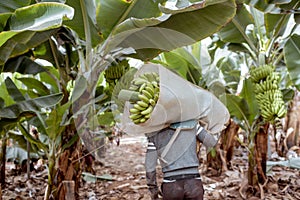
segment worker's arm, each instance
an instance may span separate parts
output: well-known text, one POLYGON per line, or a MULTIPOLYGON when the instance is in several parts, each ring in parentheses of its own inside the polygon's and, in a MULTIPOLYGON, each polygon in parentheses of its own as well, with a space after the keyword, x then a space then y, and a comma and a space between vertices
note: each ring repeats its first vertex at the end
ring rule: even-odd
POLYGON ((215 137, 206 131, 202 126, 198 126, 197 129, 197 139, 208 149, 210 149, 214 147, 217 143, 218 142, 215 137))
POLYGON ((145 163, 146 175, 147 185, 149 190, 151 194, 151 199, 154 200, 158 199, 159 190, 157 185, 156 176, 156 168, 158 156, 157 155, 157 150, 155 146, 153 141, 153 137, 148 137, 148 145, 146 153, 145 163))

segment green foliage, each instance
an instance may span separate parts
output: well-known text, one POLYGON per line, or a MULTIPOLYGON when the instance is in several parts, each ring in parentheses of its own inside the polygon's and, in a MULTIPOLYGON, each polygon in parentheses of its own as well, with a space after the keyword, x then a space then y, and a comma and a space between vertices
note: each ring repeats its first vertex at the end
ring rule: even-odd
POLYGON ((7 30, 0 32, 0 66, 5 64, 9 58, 15 57, 21 55, 25 53, 34 47, 47 40, 54 32, 52 29, 56 28, 62 25, 63 20, 70 19, 73 17, 74 12, 73 8, 63 4, 50 2, 30 5, 26 7, 18 1, 12 1, 6 4, 0 5, 0 9, 4 12, 7 11, 7 13, 0 14, 6 16, 0 18, 2 26, 7 30), (42 32, 35 32, 37 31, 44 31, 42 32), (13 11, 9 10, 13 8, 13 11))
POLYGON ((300 90, 300 77, 299 79, 300 70, 299 66, 300 60, 300 36, 299 34, 295 34, 291 36, 286 43, 284 49, 285 60, 291 79, 298 90, 300 90))

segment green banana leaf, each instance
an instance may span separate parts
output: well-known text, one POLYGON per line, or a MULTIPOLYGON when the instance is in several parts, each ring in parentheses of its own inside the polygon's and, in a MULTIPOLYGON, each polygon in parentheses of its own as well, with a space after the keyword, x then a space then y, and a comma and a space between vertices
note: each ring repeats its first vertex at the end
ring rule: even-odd
MULTIPOLYGON (((69 21, 65 21, 64 24, 75 31, 81 39, 86 39, 85 26, 88 26, 89 32, 91 39, 92 46, 94 47, 103 41, 103 39, 99 29, 97 26, 96 21, 96 11, 97 5, 95 5, 93 0, 66 0, 66 4, 74 8, 76 12, 75 13, 73 19, 69 21), (85 24, 84 18, 85 14, 86 13, 88 17, 88 24, 85 24)), ((105 17, 109 18, 109 15, 105 17)))
POLYGON ((48 152, 48 147, 39 140, 34 138, 28 131, 21 123, 18 123, 18 127, 19 129, 26 138, 31 144, 35 144, 38 148, 42 150, 47 154, 48 152))
POLYGON ((74 9, 71 7, 64 4, 51 2, 47 2, 45 3, 35 4, 15 10, 15 11, 10 18, 9 27, 10 31, 27 31, 25 30, 34 31, 38 31, 51 29, 56 28, 60 26, 64 20, 69 20, 73 18, 74 14, 74 9))
POLYGON ((24 7, 29 5, 31 1, 32 0, 1 0, 0 5, 0 13, 7 13, 14 12, 16 9, 24 7))
POLYGON ((177 48, 194 43, 209 36, 218 31, 234 17, 236 9, 235 1, 229 0, 225 0, 221 1, 211 1, 205 5, 203 2, 197 2, 182 8, 172 9, 160 6, 161 9, 169 13, 158 17, 140 19, 132 17, 127 19, 115 27, 107 41, 105 52, 106 53, 117 47, 121 47, 126 48, 130 47, 136 50, 136 54, 131 56, 144 60, 149 60, 153 58, 163 51, 170 51, 177 48))
MULTIPOLYGON (((169 52, 165 52, 161 54, 160 55, 161 60, 163 61, 159 63, 165 66, 169 69, 176 72, 177 73, 185 79, 188 80, 194 84, 199 85, 200 80, 203 76, 201 74, 202 70, 200 62, 200 58, 197 57, 201 55, 200 52, 193 52, 184 47, 182 47, 169 52)), ((192 47, 201 46, 201 44, 199 43, 192 47)), ((158 62, 155 60, 151 62, 158 62)))
POLYGON ((27 90, 35 90, 38 95, 42 96, 49 95, 50 93, 49 89, 45 86, 43 82, 40 81, 35 78, 25 77, 21 77, 23 78, 17 78, 17 80, 21 81, 27 88, 27 90))
POLYGON ((286 28, 287 22, 284 27, 281 27, 281 25, 283 18, 287 15, 281 14, 277 14, 265 13, 264 16, 265 21, 266 33, 269 36, 267 37, 271 37, 274 31, 275 30, 279 29, 279 28, 283 30, 286 28))
POLYGON ((58 93, 60 91, 59 88, 59 73, 57 69, 52 66, 48 66, 50 67, 45 67, 47 71, 39 73, 40 80, 44 83, 48 85, 51 88, 49 89, 53 95, 53 93, 58 93))
MULTIPOLYGON (((1 21, 1 25, 6 23, 6 25, 10 30, 0 32, 0 66, 4 64, 9 58, 17 56, 23 54, 34 47, 43 42, 47 40, 52 35, 54 31, 52 30, 62 25, 63 20, 68 20, 72 18, 74 14, 74 10, 69 6, 60 3, 48 2, 46 3, 34 4, 26 7, 18 8, 12 13, 7 22, 6 21, 1 21), (44 31, 42 32, 35 32, 37 31, 44 31)), ((0 18, 2 20, 5 18, 0 18)))
POLYGON ((11 15, 10 13, 3 13, 1 14, 0 15, 0 31, 1 33, 4 29, 6 25, 7 21, 11 15))
MULTIPOLYGON (((45 68, 34 61, 28 56, 26 55, 22 55, 14 58, 9 59, 4 65, 2 71, 3 72, 10 72, 12 73, 17 72, 23 74, 36 74, 45 71, 45 68)), ((0 71, 1 73, 1 69, 0 71)))
POLYGON ((74 32, 71 32, 71 30, 66 28, 67 27, 60 27, 52 36, 57 41, 61 41, 61 42, 65 48, 64 52, 60 51, 58 45, 53 45, 51 46, 50 40, 48 40, 34 48, 32 51, 34 58, 37 58, 45 60, 53 64, 55 67, 60 66, 69 66, 69 68, 76 65, 78 62, 78 56, 77 49, 71 47, 73 43, 73 46, 76 42, 74 36, 74 32))
MULTIPOLYGON (((7 59, 12 58, 23 54, 27 52, 31 49, 49 39, 51 35, 56 31, 54 30, 50 30, 42 32, 37 32, 27 31, 16 34, 12 37, 4 42, 4 44, 0 46, 0 65, 6 64, 5 63, 9 60, 7 59)), ((1 35, 3 32, 0 33, 0 37, 1 39, 1 35)))
POLYGON ((257 102, 255 98, 254 91, 254 87, 250 79, 245 79, 243 82, 243 88, 240 94, 240 96, 246 100, 248 109, 247 109, 248 111, 246 117, 247 115, 247 119, 249 122, 249 124, 252 124, 255 119, 255 118, 259 113, 259 108, 257 102))
POLYGON ((14 101, 9 94, 6 88, 6 85, 4 81, 2 83, 1 81, 0 88, 0 97, 4 102, 4 106, 2 107, 7 106, 15 103, 14 101))
POLYGON ((299 79, 300 69, 299 65, 300 63, 300 35, 296 34, 295 34, 291 36, 286 43, 283 50, 284 52, 284 56, 286 65, 288 69, 290 77, 295 86, 299 91, 300 89, 300 77, 299 79))
POLYGON ((41 108, 48 108, 53 106, 59 103, 61 100, 63 96, 61 93, 57 93, 59 94, 54 94, 36 98, 34 99, 27 99, 29 100, 20 101, 17 103, 7 106, 0 110, 0 118, 6 118, 10 119, 17 118, 26 112, 33 113, 39 112, 41 108))
POLYGON ((109 35, 118 24, 131 17, 139 19, 157 17, 159 17, 162 13, 158 6, 160 2, 162 4, 166 2, 166 0, 148 1, 136 1, 132 2, 117 0, 100 0, 100 5, 97 11, 97 22, 105 39, 109 36, 109 35))
POLYGON ((254 23, 254 20, 252 16, 246 8, 245 5, 239 5, 237 12, 237 13, 231 22, 228 24, 219 32, 218 33, 221 39, 226 42, 236 43, 240 43, 247 42, 248 37, 245 33, 247 26, 254 23))
POLYGON ((231 116, 244 130, 250 130, 250 124, 248 120, 249 120, 250 113, 248 103, 245 99, 240 96, 238 96, 230 94, 225 94, 221 96, 220 99, 226 106, 231 116))
POLYGON ((166 52, 161 55, 163 58, 163 59, 167 66, 167 68, 172 69, 170 70, 174 71, 184 78, 188 77, 187 76, 188 71, 189 67, 189 63, 188 62, 185 58, 180 56, 177 52, 173 51, 171 52, 166 52))
POLYGON ((224 76, 224 79, 226 83, 226 86, 230 88, 235 92, 237 91, 239 82, 240 80, 241 72, 240 67, 241 61, 233 55, 231 54, 230 56, 224 57, 220 59, 217 63, 218 68, 219 68, 224 76))
POLYGON ((63 105, 57 105, 56 109, 54 109, 50 112, 45 121, 46 127, 44 127, 46 131, 46 133, 50 140, 55 141, 56 141, 58 136, 64 131, 66 127, 65 125, 66 117, 69 113, 68 110, 70 107, 71 102, 68 103, 63 105))
POLYGON ((26 100, 22 93, 20 91, 17 87, 13 81, 10 77, 7 77, 5 80, 6 89, 8 93, 12 98, 15 102, 18 102, 26 100))
MULTIPOLYGON (((281 8, 285 10, 295 9, 295 4, 296 6, 298 2, 299 4, 299 0, 273 0, 269 1, 263 0, 246 0, 245 3, 250 5, 266 13, 277 13, 281 11, 281 10, 277 8, 281 8)), ((299 9, 299 5, 298 3, 298 7, 299 9)))

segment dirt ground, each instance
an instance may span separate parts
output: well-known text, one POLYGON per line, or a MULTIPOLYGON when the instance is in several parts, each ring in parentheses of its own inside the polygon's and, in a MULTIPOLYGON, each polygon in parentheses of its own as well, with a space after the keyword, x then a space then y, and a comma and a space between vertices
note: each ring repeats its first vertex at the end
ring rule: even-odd
MULTIPOLYGON (((80 200, 151 200, 146 185, 144 166, 144 159, 146 147, 146 139, 143 137, 125 137, 121 137, 121 141, 119 146, 114 143, 109 143, 106 148, 106 154, 102 161, 105 165, 94 165, 95 173, 98 177, 97 179, 83 179, 80 189, 80 200)), ((247 157, 245 149, 240 147, 235 150, 234 158, 232 161, 232 168, 218 177, 214 171, 206 168, 206 163, 205 148, 201 156, 202 165, 199 170, 201 174, 204 185, 205 193, 205 200, 229 200, 233 199, 238 200, 242 198, 252 200, 258 199, 273 200, 295 200, 300 199, 300 170, 277 166, 272 168, 268 175, 268 181, 265 186, 262 186, 263 190, 258 191, 252 188, 246 187, 247 183, 245 176, 247 169, 247 157)), ((22 173, 16 174, 14 169, 7 169, 7 185, 6 189, 2 191, 2 199, 6 200, 21 199, 33 199, 42 200, 45 192, 47 175, 47 171, 45 170, 38 172, 32 174, 32 179, 26 180, 26 174, 22 173)), ((161 183, 161 172, 157 181, 161 183)))

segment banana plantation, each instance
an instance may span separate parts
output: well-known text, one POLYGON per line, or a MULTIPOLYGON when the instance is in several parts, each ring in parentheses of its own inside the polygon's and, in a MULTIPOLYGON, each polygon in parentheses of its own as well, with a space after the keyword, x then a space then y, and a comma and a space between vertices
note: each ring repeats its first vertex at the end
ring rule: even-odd
MULTIPOLYGON (((295 200, 300 198, 300 2, 295 0, 91 0, 0 0, 0 160, 0 186, 1 199, 57 199, 61 200, 86 199, 116 200, 123 199, 151 200, 146 181, 144 164, 147 141, 145 134, 164 128, 165 124, 193 119, 197 119, 218 142, 213 148, 207 148, 201 143, 197 143, 197 154, 200 164, 199 170, 204 188, 204 200, 237 199, 295 200)), ((162 183, 162 174, 158 173, 158 183, 162 183)))

